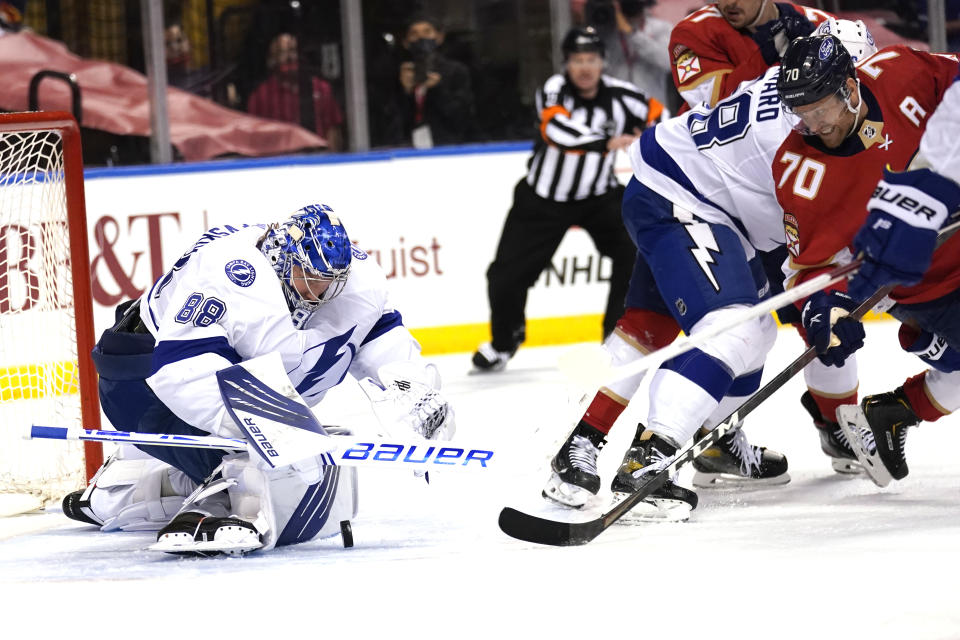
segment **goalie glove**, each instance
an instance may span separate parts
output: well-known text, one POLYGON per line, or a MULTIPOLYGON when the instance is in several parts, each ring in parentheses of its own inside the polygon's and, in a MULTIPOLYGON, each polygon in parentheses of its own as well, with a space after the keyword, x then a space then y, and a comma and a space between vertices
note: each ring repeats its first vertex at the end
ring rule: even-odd
POLYGON ((450 440, 455 432, 454 410, 439 392, 439 376, 434 365, 430 364, 425 367, 414 361, 402 361, 382 366, 378 371, 379 381, 369 377, 360 380, 361 388, 367 396, 378 420, 387 432, 393 432, 397 425, 407 428, 430 440, 450 440))
POLYGON ((878 184, 868 204, 868 217, 854 239, 853 246, 858 255, 863 255, 863 264, 849 282, 848 291, 854 299, 864 300, 882 287, 895 284, 909 286, 919 283, 930 266, 937 239, 937 233, 946 223, 951 214, 960 207, 960 185, 926 168, 899 173, 884 169, 884 177, 878 184))

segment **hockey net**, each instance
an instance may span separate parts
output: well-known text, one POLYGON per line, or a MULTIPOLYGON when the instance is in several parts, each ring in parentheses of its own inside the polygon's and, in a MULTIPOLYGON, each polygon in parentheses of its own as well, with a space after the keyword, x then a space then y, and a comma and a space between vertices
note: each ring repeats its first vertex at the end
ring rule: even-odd
POLYGON ((32 424, 99 428, 99 408, 95 375, 89 355, 93 345, 92 305, 79 131, 73 118, 67 113, 43 112, 0 114, 0 516, 42 507, 81 487, 101 463, 101 445, 61 441, 24 440, 23 436, 32 424))

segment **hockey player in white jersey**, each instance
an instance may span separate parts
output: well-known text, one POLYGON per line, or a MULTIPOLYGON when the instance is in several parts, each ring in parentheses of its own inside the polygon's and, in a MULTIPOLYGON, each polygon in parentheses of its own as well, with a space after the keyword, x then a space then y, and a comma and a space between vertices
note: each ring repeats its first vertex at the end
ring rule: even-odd
MULTIPOLYGON (((308 205, 280 224, 225 226, 210 230, 138 300, 120 306, 116 325, 104 333, 93 353, 100 378, 101 408, 117 429, 154 433, 245 437, 223 402, 216 372, 268 353, 278 353, 291 384, 309 406, 314 406, 349 373, 358 379, 374 402, 396 402, 397 419, 426 439, 449 439, 454 430, 453 412, 439 392, 440 381, 436 368, 421 357, 419 347, 389 302, 384 275, 377 263, 351 244, 344 227, 329 205, 308 205)), ((159 530, 157 548, 178 553, 244 552, 296 543, 340 533, 339 521, 352 519, 356 510, 356 472, 323 465, 323 459, 309 457, 285 468, 264 469, 249 454, 180 447, 141 447, 144 454, 123 446, 119 456, 109 459, 85 492, 72 494, 63 501, 66 515, 111 530, 159 530)))
MULTIPOLYGON (((605 344, 616 366, 643 356, 628 320, 635 309, 670 313, 688 336, 706 329, 769 294, 769 283, 758 253, 776 250, 784 244, 784 219, 775 194, 771 165, 775 152, 795 124, 782 112, 776 86, 779 67, 773 67, 754 83, 746 84, 712 110, 704 105, 650 129, 628 149, 634 173, 623 199, 624 222, 641 251, 626 300, 627 315, 605 344)), ((732 330, 668 362, 652 375, 648 426, 641 425, 613 483, 614 493, 630 493, 640 475, 662 468, 682 444, 694 436, 698 428, 713 428, 759 388, 764 360, 776 337, 776 323, 766 316, 732 330)), ((605 437, 590 424, 589 410, 554 459, 544 495, 565 505, 580 507, 600 488, 595 459, 605 437)), ((739 429, 728 437, 727 455, 742 468, 733 474, 702 456, 693 464, 705 482, 755 478, 767 482, 787 482, 785 457, 749 443, 739 429)), ((848 394, 857 387, 856 367, 852 360, 839 370, 818 362, 804 371, 809 386, 848 394)), ((863 24, 831 20, 832 27, 845 33, 845 44, 861 59, 877 50, 863 24)), ((684 501, 691 508, 697 503, 693 493, 670 482, 654 496, 654 505, 669 504, 682 518, 684 501)), ((851 463, 855 455, 844 444, 838 424, 820 432, 824 451, 851 463)), ((607 385, 601 392, 627 402, 638 391, 642 374, 607 385)))

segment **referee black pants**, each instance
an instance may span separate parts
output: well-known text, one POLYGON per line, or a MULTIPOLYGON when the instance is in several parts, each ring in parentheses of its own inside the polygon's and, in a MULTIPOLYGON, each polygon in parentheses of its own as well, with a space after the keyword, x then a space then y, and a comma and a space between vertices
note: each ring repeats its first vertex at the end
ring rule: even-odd
POLYGON ((499 351, 513 351, 525 338, 525 306, 529 289, 548 265, 567 230, 574 225, 587 231, 601 255, 611 258, 613 264, 608 298, 603 324, 604 335, 611 333, 624 311, 624 301, 637 251, 623 224, 621 213, 621 205, 624 188, 620 185, 604 195, 585 200, 560 203, 541 198, 522 178, 515 188, 513 205, 507 216, 494 261, 487 270, 488 294, 491 313, 492 346, 499 351))

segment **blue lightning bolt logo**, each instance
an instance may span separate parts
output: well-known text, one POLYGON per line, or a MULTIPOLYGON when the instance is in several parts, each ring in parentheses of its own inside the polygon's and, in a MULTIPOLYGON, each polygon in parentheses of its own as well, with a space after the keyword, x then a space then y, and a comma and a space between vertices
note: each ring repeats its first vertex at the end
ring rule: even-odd
POLYGON ((716 264, 711 251, 720 253, 716 240, 708 224, 696 222, 688 222, 683 225, 696 246, 689 248, 691 253, 716 291, 721 289, 709 265, 716 264))

